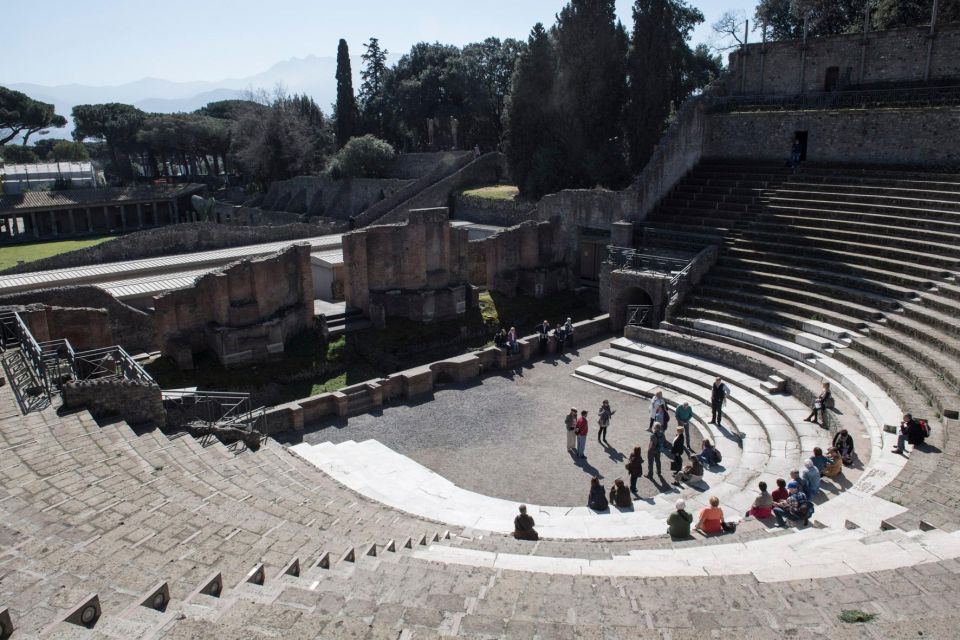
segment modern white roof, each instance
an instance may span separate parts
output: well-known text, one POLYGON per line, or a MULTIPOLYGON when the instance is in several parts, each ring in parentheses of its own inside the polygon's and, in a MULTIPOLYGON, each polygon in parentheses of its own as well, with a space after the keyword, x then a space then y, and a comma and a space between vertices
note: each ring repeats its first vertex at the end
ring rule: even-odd
POLYGON ((92 163, 88 161, 81 161, 79 162, 63 162, 35 163, 23 164, 19 163, 0 165, 0 174, 4 174, 10 176, 24 176, 37 174, 88 175, 93 171, 92 163))

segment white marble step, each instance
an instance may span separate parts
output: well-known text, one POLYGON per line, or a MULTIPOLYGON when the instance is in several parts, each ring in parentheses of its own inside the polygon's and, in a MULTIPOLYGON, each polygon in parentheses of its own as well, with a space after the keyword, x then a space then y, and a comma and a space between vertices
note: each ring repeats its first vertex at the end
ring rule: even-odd
POLYGON ((750 575, 760 582, 773 582, 826 578, 914 566, 960 557, 960 533, 950 534, 940 531, 904 533, 895 531, 866 533, 861 530, 834 530, 807 529, 788 535, 735 543, 631 551, 629 555, 595 560, 500 553, 434 545, 413 551, 414 557, 426 561, 551 574, 652 577, 750 575))
POLYGON ((797 360, 810 360, 815 358, 819 355, 816 350, 782 339, 771 336, 761 332, 742 328, 738 326, 706 319, 697 319, 692 322, 695 329, 728 337, 778 353, 797 360))
POLYGON ((807 320, 802 323, 802 328, 804 332, 822 337, 839 344, 848 345, 856 338, 860 336, 857 333, 822 321, 814 320, 807 320))

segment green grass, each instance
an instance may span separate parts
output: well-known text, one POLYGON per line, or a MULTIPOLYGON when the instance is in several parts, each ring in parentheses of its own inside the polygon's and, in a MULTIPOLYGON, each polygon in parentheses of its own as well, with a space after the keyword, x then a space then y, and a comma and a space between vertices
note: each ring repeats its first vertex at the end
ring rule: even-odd
POLYGON ((513 185, 495 185, 482 187, 463 191, 463 195, 473 197, 492 200, 509 201, 516 200, 519 194, 518 188, 513 185))
POLYGON ((89 238, 78 240, 69 240, 19 245, 0 249, 0 270, 16 267, 19 261, 27 263, 67 252, 94 246, 115 237, 116 236, 102 236, 104 237, 89 238))
POLYGON ((839 616, 838 616, 841 621, 845 623, 864 623, 869 622, 876 618, 877 614, 864 612, 859 610, 843 610, 839 616))

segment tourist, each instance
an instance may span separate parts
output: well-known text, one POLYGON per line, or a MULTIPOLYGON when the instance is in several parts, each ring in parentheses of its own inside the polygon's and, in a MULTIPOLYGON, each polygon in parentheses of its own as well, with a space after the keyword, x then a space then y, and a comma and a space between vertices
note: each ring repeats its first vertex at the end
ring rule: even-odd
POLYGON ((897 444, 893 451, 897 453, 903 454, 905 450, 905 445, 910 444, 915 448, 922 445, 927 434, 923 424, 918 420, 914 419, 910 413, 904 415, 899 428, 897 444))
POLYGON ((832 443, 834 447, 840 454, 844 464, 849 466, 853 464, 854 454, 854 442, 852 437, 846 429, 840 429, 835 435, 832 443))
POLYGON ((822 475, 823 477, 834 478, 840 475, 843 469, 843 463, 842 458, 837 450, 831 447, 828 451, 828 461, 823 470, 822 475))
POLYGON ((556 350, 557 354, 563 354, 563 348, 565 340, 565 334, 562 326, 558 323, 555 327, 554 331, 554 335, 556 344, 556 350))
POLYGON ((609 401, 604 399, 598 413, 598 443, 610 446, 606 438, 606 433, 610 423, 612 415, 616 412, 610 407, 609 401))
POLYGON ((481 151, 480 147, 477 143, 474 148, 474 157, 475 159, 480 157, 481 155, 481 151))
POLYGON ((528 514, 526 505, 519 505, 519 515, 516 516, 514 522, 514 529, 513 536, 517 539, 535 541, 539 539, 538 533, 536 532, 534 519, 528 514))
POLYGON ((805 493, 805 488, 801 479, 799 470, 791 470, 789 474, 790 476, 790 481, 797 483, 801 490, 805 493))
POLYGON ((574 326, 570 317, 568 317, 563 327, 567 345, 571 348, 573 347, 574 326))
POLYGON ((755 499, 751 508, 747 511, 746 516, 749 517, 751 516, 760 519, 768 518, 772 514, 774 499, 768 491, 766 482, 760 480, 759 485, 760 494, 755 499))
POLYGON ((795 137, 791 146, 789 162, 788 163, 789 167, 795 171, 798 168, 801 161, 802 153, 802 144, 799 137, 795 137))
POLYGON ((773 514, 776 518, 778 527, 787 527, 784 518, 792 520, 802 521, 804 526, 807 526, 809 517, 813 511, 813 507, 799 486, 797 482, 791 482, 786 486, 790 496, 785 500, 774 503, 773 514))
POLYGON ((502 326, 499 331, 495 334, 494 341, 496 347, 501 348, 506 348, 507 344, 507 335, 505 330, 502 326))
POLYGON ((685 501, 682 499, 678 499, 675 504, 675 511, 667 517, 668 533, 673 539, 684 539, 690 537, 690 528, 692 521, 692 515, 685 511, 685 501))
POLYGON ((813 454, 810 459, 813 463, 817 470, 822 475, 823 470, 829 462, 829 458, 823 454, 822 448, 818 447, 813 447, 813 454))
POLYGON ((698 456, 691 454, 690 452, 688 464, 680 471, 674 474, 674 484, 679 486, 683 481, 689 485, 696 484, 702 481, 704 472, 704 468, 698 456))
POLYGON ((647 430, 652 432, 654 423, 657 422, 658 415, 660 408, 666 406, 666 401, 664 400, 662 391, 658 390, 650 401, 650 422, 647 430))
POLYGON ((682 457, 686 450, 685 446, 684 429, 679 426, 676 429, 676 434, 671 446, 671 453, 673 457, 673 460, 671 464, 671 470, 674 474, 682 468, 682 457))
POLYGON ((823 382, 821 392, 815 400, 810 415, 805 420, 811 422, 827 426, 827 409, 832 398, 829 382, 823 382), (822 418, 818 422, 818 414, 822 418))
POLYGON ((515 354, 519 352, 519 345, 517 339, 517 335, 515 327, 511 327, 507 334, 507 342, 510 348, 511 353, 515 354))
POLYGON ((709 439, 705 439, 702 444, 702 448, 700 453, 699 458, 703 465, 707 467, 711 467, 720 463, 722 459, 720 452, 715 448, 709 439))
POLYGON ((675 409, 675 416, 679 426, 683 428, 685 436, 686 451, 692 451, 690 444, 690 424, 693 418, 693 411, 688 402, 686 400, 675 409))
POLYGON ((549 347, 549 336, 551 327, 548 321, 544 320, 542 324, 538 326, 538 334, 540 353, 543 354, 547 354, 549 347))
POLYGON ((661 452, 668 450, 666 438, 662 423, 658 422, 655 422, 654 425, 653 437, 656 439, 658 446, 661 452))
POLYGON ((586 442, 588 431, 587 410, 582 410, 579 417, 576 421, 575 425, 577 444, 577 456, 582 459, 586 458, 585 451, 586 442))
POLYGON ((621 478, 617 478, 610 492, 609 499, 610 503, 621 509, 629 509, 633 507, 633 504, 630 492, 621 478))
POLYGON ((778 478, 776 481, 777 487, 772 493, 771 495, 774 502, 778 502, 785 501, 789 497, 789 493, 786 480, 782 478, 778 478))
POLYGON ((642 446, 636 446, 630 455, 626 466, 630 479, 630 487, 631 491, 635 496, 639 497, 637 490, 637 479, 643 475, 643 467, 644 461, 642 455, 642 446))
POLYGON ((719 499, 715 496, 709 497, 709 506, 702 509, 699 515, 698 522, 695 528, 703 534, 723 533, 723 512, 719 505, 719 499))
POLYGON ((711 393, 711 403, 712 417, 710 423, 721 427, 722 415, 722 407, 726 400, 727 395, 729 395, 729 389, 726 384, 722 381, 722 378, 718 376, 713 383, 711 393))
POLYGON ((587 507, 596 511, 606 511, 609 507, 604 487, 601 485, 598 477, 592 477, 590 488, 587 507))
POLYGON ((658 478, 662 476, 661 467, 660 425, 657 422, 654 426, 654 431, 651 435, 648 442, 647 451, 648 477, 652 478, 654 465, 656 466, 658 478))
POLYGON ((571 408, 570 411, 565 418, 565 425, 567 437, 566 442, 568 451, 573 452, 576 450, 576 436, 575 432, 578 413, 576 408, 571 408))

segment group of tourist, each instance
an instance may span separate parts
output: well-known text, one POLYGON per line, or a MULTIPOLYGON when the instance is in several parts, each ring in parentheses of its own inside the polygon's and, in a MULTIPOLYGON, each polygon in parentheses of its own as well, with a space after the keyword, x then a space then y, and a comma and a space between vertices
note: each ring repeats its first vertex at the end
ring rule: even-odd
MULTIPOLYGON (((540 353, 545 355, 549 350, 549 345, 551 334, 555 339, 557 353, 563 353, 565 347, 573 347, 574 328, 572 318, 568 317, 564 323, 558 323, 553 327, 546 318, 541 324, 537 326, 535 332, 538 337, 540 353)), ((496 347, 506 349, 513 354, 519 353, 520 349, 516 327, 511 326, 508 331, 503 327, 495 334, 494 343, 496 347)))

